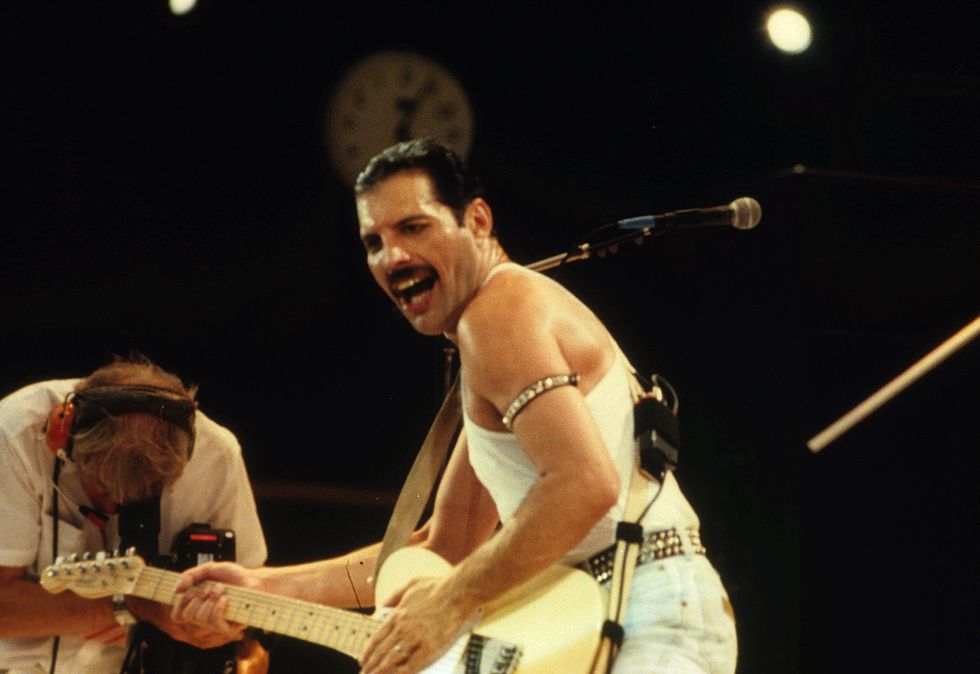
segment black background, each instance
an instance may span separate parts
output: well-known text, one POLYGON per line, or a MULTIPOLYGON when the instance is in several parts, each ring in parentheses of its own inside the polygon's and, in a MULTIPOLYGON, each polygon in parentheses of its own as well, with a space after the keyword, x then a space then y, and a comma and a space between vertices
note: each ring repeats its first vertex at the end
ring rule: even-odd
MULTIPOLYGON (((974 3, 934 3, 914 9, 887 2, 811 3, 815 44, 799 57, 780 54, 766 41, 762 25, 768 3, 739 0, 721 5, 477 6, 377 2, 341 7, 318 3, 213 0, 179 21, 157 1, 3 5, 0 264, 4 392, 41 378, 81 375, 134 348, 200 386, 202 408, 239 435, 255 485, 274 564, 316 559, 380 537, 395 493, 440 401, 444 342, 416 335, 389 307, 365 270, 349 190, 334 176, 325 153, 323 116, 330 93, 348 67, 378 48, 405 48, 437 58, 462 80, 477 114, 471 165, 484 178, 503 243, 515 259, 526 264, 565 250, 594 228, 623 217, 725 203, 748 194, 762 203, 763 220, 756 230, 707 229, 675 233, 552 272, 605 318, 640 370, 663 373, 680 393, 684 445, 678 477, 702 517, 704 538, 730 589, 740 621, 740 672, 960 671, 976 660, 975 567, 977 345, 965 347, 817 456, 805 449, 807 440, 977 316, 980 254, 980 68, 974 3)), ((284 638, 273 650, 273 672, 347 669, 350 663, 284 638)))

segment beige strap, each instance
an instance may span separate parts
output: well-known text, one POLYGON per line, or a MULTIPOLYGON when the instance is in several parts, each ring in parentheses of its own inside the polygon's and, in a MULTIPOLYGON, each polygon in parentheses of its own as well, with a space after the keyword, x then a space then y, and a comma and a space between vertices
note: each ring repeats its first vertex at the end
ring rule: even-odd
MULTIPOLYGON (((630 543, 623 540, 617 540, 613 571, 610 583, 608 620, 622 626, 629 593, 642 542, 630 543)), ((631 475, 627 502, 624 510, 623 521, 638 524, 644 508, 645 487, 647 480, 639 465, 639 448, 637 447, 634 458, 634 469, 631 475)), ((619 648, 609 636, 603 635, 592 668, 592 674, 609 674, 619 648)), ((613 344, 617 351, 622 362, 630 373, 631 393, 635 404, 645 393, 636 376, 636 371, 614 339, 613 344)))
POLYGON ((646 394, 638 379, 637 371, 624 353, 616 340, 610 335, 608 335, 610 342, 615 350, 621 362, 630 374, 629 380, 632 398, 635 403, 645 396, 646 394))
POLYGON ((388 556, 405 545, 413 533, 428 502, 433 488, 444 465, 451 444, 461 422, 460 380, 458 374, 432 424, 406 479, 392 512, 372 574, 372 578, 377 578, 377 573, 388 556))
MULTIPOLYGON (((623 540, 617 540, 615 558, 610 584, 608 620, 622 626, 629 593, 642 542, 628 543, 623 540)), ((637 522, 643 511, 646 479, 640 470, 637 462, 631 477, 628 498, 623 518, 625 522, 637 522)), ((608 674, 618 651, 618 647, 609 636, 602 636, 592 669, 593 674, 608 674)))

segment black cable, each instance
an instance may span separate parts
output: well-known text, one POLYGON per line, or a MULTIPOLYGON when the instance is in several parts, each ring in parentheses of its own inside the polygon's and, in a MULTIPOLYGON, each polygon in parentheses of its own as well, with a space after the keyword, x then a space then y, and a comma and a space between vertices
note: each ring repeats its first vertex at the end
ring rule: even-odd
POLYGON ((663 491, 665 484, 664 485, 665 480, 660 480, 660 487, 657 492, 657 493, 645 507, 637 519, 638 523, 644 518, 657 499, 659 498, 663 491))
POLYGON ((679 409, 679 397, 672 385, 663 377, 655 373, 651 375, 651 377, 654 384, 662 389, 666 388, 670 395, 671 401, 671 408, 674 416, 677 416, 679 409))
MULTIPOLYGON (((59 493, 58 484, 60 477, 60 470, 62 463, 61 458, 57 456, 55 458, 53 475, 52 480, 54 487, 52 494, 53 529, 52 536, 52 564, 57 560, 58 552, 59 510, 59 493)), ((53 640, 50 670, 50 674, 55 674, 57 658, 60 642, 60 635, 55 635, 53 640)))
POLYGON ((137 650, 143 639, 141 631, 142 622, 132 627, 133 633, 129 635, 129 645, 120 670, 120 674, 127 674, 127 672, 138 672, 139 668, 132 669, 138 662, 137 658, 138 652, 137 650))

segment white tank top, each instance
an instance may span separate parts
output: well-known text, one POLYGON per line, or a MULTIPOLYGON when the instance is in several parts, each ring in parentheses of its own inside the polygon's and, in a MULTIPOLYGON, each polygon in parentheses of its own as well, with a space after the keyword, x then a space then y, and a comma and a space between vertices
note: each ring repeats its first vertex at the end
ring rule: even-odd
MULTIPOLYGON (((610 369, 584 399, 596 422, 602 439, 618 472, 621 486, 619 498, 616 504, 565 558, 567 563, 577 563, 614 543, 615 529, 624 512, 634 463, 635 445, 633 437, 633 402, 629 379, 632 375, 618 357, 610 369)), ((540 475, 531 461, 521 449, 512 433, 488 430, 476 424, 464 412, 464 425, 467 437, 470 462, 478 478, 493 498, 501 521, 505 522, 513 516, 540 475)), ((645 531, 699 526, 697 515, 682 493, 673 474, 668 472, 661 493, 642 520, 645 531)), ((657 496, 660 484, 650 481, 646 489, 646 502, 657 496)), ((537 273, 510 262, 495 268, 494 272, 513 266, 527 273, 537 273)))

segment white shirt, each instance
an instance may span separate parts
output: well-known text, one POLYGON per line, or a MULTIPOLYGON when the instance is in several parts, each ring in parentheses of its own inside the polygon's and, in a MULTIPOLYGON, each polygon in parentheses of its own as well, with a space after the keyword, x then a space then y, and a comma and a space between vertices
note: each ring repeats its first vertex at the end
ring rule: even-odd
MULTIPOLYGON (((42 382, 29 385, 0 400, 0 553, 0 567, 27 567, 28 576, 34 578, 53 561, 52 550, 53 524, 52 507, 54 455, 47 446, 42 428, 51 412, 79 382, 75 379, 42 382)), ((193 454, 179 479, 164 490, 161 499, 160 551, 171 550, 176 535, 190 523, 206 523, 217 529, 232 529, 236 537, 236 561, 249 568, 264 564, 267 550, 240 447, 233 434, 198 411, 195 423, 195 444, 193 454)), ((71 461, 62 466, 59 487, 58 555, 116 549, 118 545, 118 517, 112 517, 104 530, 94 525, 79 512, 80 504, 92 506, 79 480, 76 466, 71 461)), ((57 672, 65 674, 112 674, 120 669, 125 650, 120 646, 103 646, 68 634, 60 639, 57 672)), ((50 638, 0 639, 0 669, 48 672, 52 647, 50 638)))

